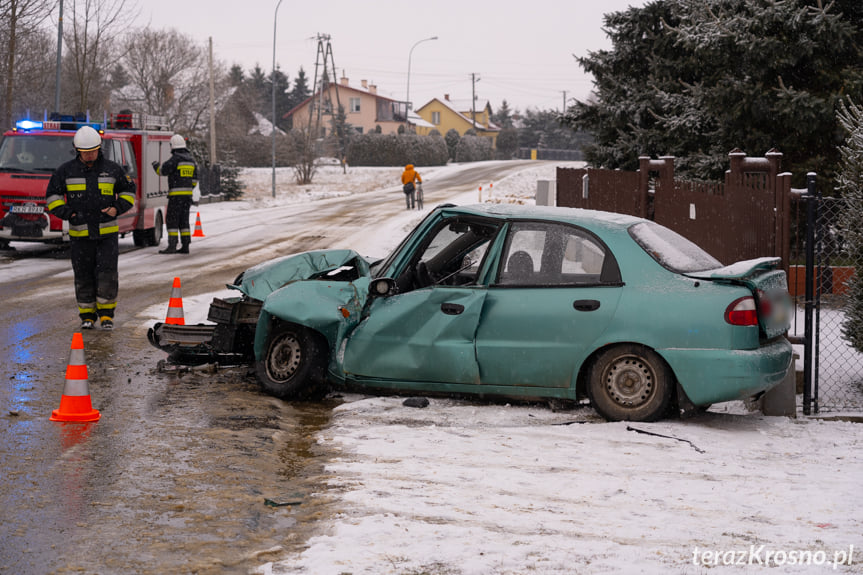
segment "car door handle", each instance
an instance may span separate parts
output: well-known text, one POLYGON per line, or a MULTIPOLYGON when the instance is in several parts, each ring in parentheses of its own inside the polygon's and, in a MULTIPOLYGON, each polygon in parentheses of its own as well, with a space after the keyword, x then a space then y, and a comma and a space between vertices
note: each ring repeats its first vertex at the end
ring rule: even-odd
POLYGON ((458 315, 462 313, 465 309, 463 305, 451 303, 441 303, 441 311, 448 315, 458 315))
POLYGON ((600 302, 596 300, 577 300, 573 302, 573 307, 578 311, 594 311, 600 307, 600 302))

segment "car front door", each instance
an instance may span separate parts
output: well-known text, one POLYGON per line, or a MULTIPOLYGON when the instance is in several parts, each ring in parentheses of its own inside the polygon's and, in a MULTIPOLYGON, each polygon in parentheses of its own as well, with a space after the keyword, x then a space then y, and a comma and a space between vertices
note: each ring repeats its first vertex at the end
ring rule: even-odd
POLYGON ((364 318, 345 342, 343 368, 347 376, 381 381, 416 382, 436 382, 444 384, 471 384, 479 382, 479 369, 476 359, 474 340, 488 289, 476 283, 499 224, 478 218, 460 217, 444 221, 430 232, 402 268, 394 274, 399 293, 386 297, 375 298, 368 304, 364 318))
POLYGON ((371 303, 368 315, 353 332, 345 345, 344 369, 347 374, 360 377, 407 382, 476 383, 480 377, 474 350, 474 337, 487 290, 482 287, 463 287, 435 286, 385 298, 379 298, 371 303))
POLYGON ((622 283, 616 262, 607 247, 596 237, 582 229, 567 225, 547 222, 515 222, 508 232, 497 275, 489 288, 476 338, 476 351, 482 383, 486 385, 532 386, 550 388, 564 388, 572 385, 574 373, 584 360, 601 342, 601 337, 614 316, 619 301, 622 283))

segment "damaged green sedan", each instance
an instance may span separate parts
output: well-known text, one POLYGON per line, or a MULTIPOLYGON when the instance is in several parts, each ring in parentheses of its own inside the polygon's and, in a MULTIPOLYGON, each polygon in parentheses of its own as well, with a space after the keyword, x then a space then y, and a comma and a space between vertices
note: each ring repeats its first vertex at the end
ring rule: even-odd
POLYGON ((526 398, 588 399, 607 420, 653 421, 674 411, 759 395, 784 379, 793 353, 785 335, 789 327, 790 307, 785 274, 778 258, 762 258, 725 266, 673 231, 645 219, 588 210, 483 204, 463 207, 444 205, 432 211, 385 260, 369 260, 350 250, 315 251, 276 259, 248 269, 229 286, 243 295, 211 304, 209 319, 214 325, 184 326, 157 324, 149 332, 150 341, 177 363, 236 360, 254 362, 260 384, 270 393, 285 399, 312 397, 333 386, 377 392, 452 394, 526 398))

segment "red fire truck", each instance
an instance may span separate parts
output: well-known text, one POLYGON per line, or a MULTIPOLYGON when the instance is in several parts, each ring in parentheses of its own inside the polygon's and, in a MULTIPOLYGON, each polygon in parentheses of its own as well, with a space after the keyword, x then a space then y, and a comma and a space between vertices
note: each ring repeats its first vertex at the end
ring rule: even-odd
POLYGON ((104 124, 91 122, 88 117, 54 115, 43 121, 22 120, 11 130, 6 132, 0 145, 0 249, 8 249, 10 241, 59 243, 69 241, 68 223, 51 215, 45 207, 45 193, 50 177, 57 167, 75 156, 72 139, 77 129, 84 125, 92 125, 102 136, 102 152, 104 156, 123 166, 136 185, 137 195, 135 206, 118 218, 121 237, 131 232, 135 246, 156 246, 161 242, 168 195, 167 178, 158 176, 149 165, 155 160, 162 162, 170 158, 170 139, 172 134, 164 117, 132 113, 122 113, 106 117, 104 124))

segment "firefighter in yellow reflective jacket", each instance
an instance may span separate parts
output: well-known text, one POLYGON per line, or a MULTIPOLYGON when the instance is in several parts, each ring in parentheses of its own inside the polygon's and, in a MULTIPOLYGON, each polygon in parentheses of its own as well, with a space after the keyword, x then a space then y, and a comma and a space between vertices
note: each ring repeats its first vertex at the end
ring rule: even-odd
POLYGON ((188 253, 191 240, 189 217, 194 188, 198 182, 198 175, 197 166, 193 157, 186 147, 185 139, 180 134, 174 134, 170 141, 172 156, 160 166, 155 160, 152 164, 157 174, 168 177, 168 204, 166 218, 166 225, 168 236, 168 243, 167 248, 158 252, 163 254, 188 253), (181 247, 177 249, 178 238, 181 247))
POLYGON ((118 227, 117 216, 133 208, 136 196, 135 184, 121 166, 103 156, 101 150, 101 137, 95 129, 85 125, 76 132, 73 141, 78 156, 57 168, 50 179, 46 192, 46 205, 53 215, 69 222, 70 253, 74 274, 75 292, 82 329, 92 329, 97 319, 101 320, 101 329, 112 330, 118 294, 118 227))

